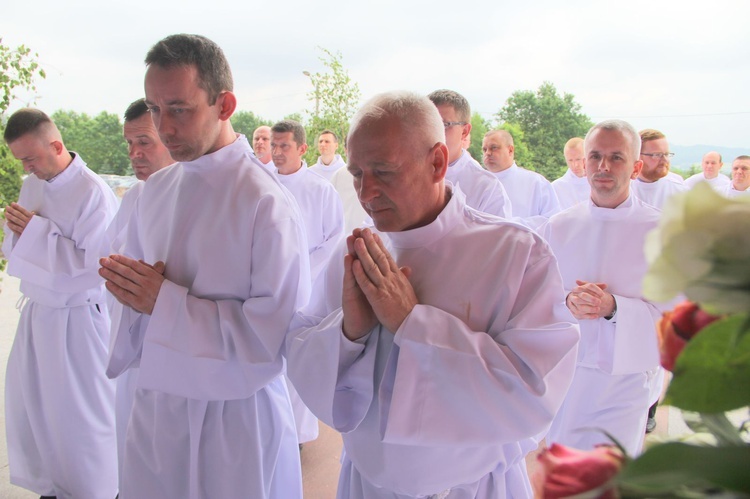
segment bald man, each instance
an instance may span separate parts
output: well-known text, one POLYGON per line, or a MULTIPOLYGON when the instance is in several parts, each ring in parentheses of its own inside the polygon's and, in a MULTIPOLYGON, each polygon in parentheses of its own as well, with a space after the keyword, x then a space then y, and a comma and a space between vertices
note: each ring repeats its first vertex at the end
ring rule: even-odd
POLYGON ((105 246, 105 230, 117 209, 117 201, 111 189, 87 167, 79 155, 68 151, 55 124, 43 111, 27 108, 18 111, 9 118, 4 136, 13 156, 21 161, 28 176, 23 183, 18 201, 5 208, 6 224, 3 251, 8 261, 8 273, 19 278, 24 299, 15 339, 8 359, 6 382, 6 424, 11 483, 28 489, 40 496, 113 499, 118 491, 115 427, 115 384, 105 376, 110 325, 103 281, 97 274, 99 254, 105 246))
POLYGON ((590 197, 590 186, 587 179, 584 166, 584 160, 583 139, 579 137, 574 137, 565 144, 563 152, 564 157, 568 166, 566 173, 561 177, 553 181, 552 185, 558 198, 562 210, 566 209, 579 203, 588 201, 590 197))
POLYGON ((551 216, 560 211, 560 205, 555 192, 550 182, 540 174, 520 167, 515 163, 513 138, 506 130, 494 130, 485 134, 482 145, 484 166, 498 178, 503 185, 511 201, 513 217, 518 219, 533 229, 537 228, 551 216))
POLYGON ((259 126, 254 132, 252 137, 253 141, 252 147, 255 155, 256 162, 258 163, 271 173, 274 173, 276 168, 272 159, 271 142, 271 126, 259 126))
POLYGON ((701 166, 703 171, 688 178, 684 182, 687 188, 691 188, 699 182, 703 181, 707 182, 716 190, 720 192, 728 186, 731 182, 728 176, 721 174, 720 170, 723 166, 722 157, 717 151, 712 151, 707 153, 703 156, 701 166))

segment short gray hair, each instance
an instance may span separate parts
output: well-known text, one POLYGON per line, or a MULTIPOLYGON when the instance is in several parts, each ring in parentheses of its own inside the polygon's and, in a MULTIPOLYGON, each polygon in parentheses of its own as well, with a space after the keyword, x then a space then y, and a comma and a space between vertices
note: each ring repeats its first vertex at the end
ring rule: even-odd
POLYGON ((421 142, 424 147, 429 149, 439 142, 445 144, 445 130, 442 119, 435 105, 426 97, 409 91, 393 91, 376 95, 369 100, 356 112, 351 121, 347 142, 357 130, 361 126, 365 123, 391 117, 398 119, 402 127, 403 133, 410 141, 421 142))
POLYGON ((629 136, 631 140, 631 144, 634 160, 638 161, 640 157, 641 145, 641 137, 634 127, 624 120, 612 119, 610 120, 606 120, 596 124, 588 131, 584 139, 584 153, 588 149, 587 145, 591 135, 597 130, 619 131, 623 136, 629 136))

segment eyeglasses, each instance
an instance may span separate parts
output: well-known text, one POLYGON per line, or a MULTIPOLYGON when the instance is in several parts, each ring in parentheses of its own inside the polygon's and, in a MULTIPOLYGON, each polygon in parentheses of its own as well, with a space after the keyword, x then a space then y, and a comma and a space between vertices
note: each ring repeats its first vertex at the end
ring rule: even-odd
POLYGON ((676 154, 671 152, 666 152, 668 153, 641 153, 642 156, 646 156, 648 157, 660 159, 663 158, 670 158, 674 156, 676 154))
POLYGON ((446 129, 452 126, 456 126, 460 125, 461 126, 469 124, 466 122, 459 122, 455 121, 447 122, 444 121, 443 124, 446 129))

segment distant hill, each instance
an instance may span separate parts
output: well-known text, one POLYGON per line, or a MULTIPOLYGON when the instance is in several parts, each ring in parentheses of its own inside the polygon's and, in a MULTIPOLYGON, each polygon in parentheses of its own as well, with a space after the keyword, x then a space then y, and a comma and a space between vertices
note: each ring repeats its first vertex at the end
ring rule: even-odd
POLYGON ((718 146, 704 145, 683 146, 670 144, 670 151, 676 153, 671 162, 671 168, 686 171, 693 165, 700 166, 704 154, 711 151, 715 151, 722 155, 722 159, 725 164, 721 171, 728 174, 731 170, 731 163, 733 159, 740 155, 750 155, 750 147, 746 148, 739 148, 718 146))

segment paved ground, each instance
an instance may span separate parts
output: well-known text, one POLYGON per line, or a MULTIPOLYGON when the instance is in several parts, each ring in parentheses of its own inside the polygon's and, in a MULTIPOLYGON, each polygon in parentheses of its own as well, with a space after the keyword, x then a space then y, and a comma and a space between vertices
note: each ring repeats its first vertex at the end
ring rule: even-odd
MULTIPOLYGON (((39 497, 34 494, 10 484, 5 431, 4 403, 5 367, 17 324, 19 313, 15 307, 20 295, 18 288, 18 280, 4 273, 0 273, 0 336, 0 499, 29 499, 39 497)), ((301 452, 304 490, 306 499, 333 499, 335 495, 341 449, 341 435, 322 424, 320 436, 316 441, 306 444, 301 452)), ((681 434, 685 428, 681 421, 678 411, 662 406, 657 413, 658 426, 655 435, 666 436, 669 430, 669 434, 681 434)), ((531 473, 535 466, 534 456, 530 455, 527 461, 531 473)))

